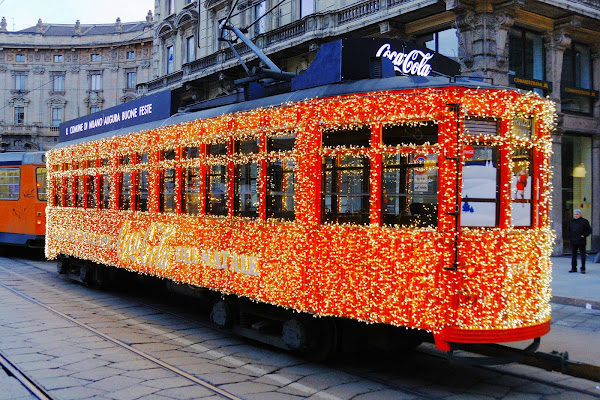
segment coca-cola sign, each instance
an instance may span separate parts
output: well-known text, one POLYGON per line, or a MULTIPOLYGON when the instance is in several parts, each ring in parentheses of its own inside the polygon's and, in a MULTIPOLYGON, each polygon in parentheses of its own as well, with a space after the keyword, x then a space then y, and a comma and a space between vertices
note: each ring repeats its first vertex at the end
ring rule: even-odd
POLYGON ((416 49, 411 50, 407 53, 400 51, 393 51, 390 43, 386 43, 380 47, 376 54, 377 57, 382 57, 390 59, 394 66, 394 70, 402 74, 406 75, 429 76, 432 70, 432 66, 428 62, 434 57, 434 53, 429 53, 416 49))

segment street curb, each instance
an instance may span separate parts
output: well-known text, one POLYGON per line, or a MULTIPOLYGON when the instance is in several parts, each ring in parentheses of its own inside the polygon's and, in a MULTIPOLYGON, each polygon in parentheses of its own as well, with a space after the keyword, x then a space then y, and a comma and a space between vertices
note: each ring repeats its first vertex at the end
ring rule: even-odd
POLYGON ((550 302, 565 305, 569 305, 582 307, 586 308, 588 304, 594 309, 600 309, 600 302, 591 300, 587 300, 571 298, 567 297, 559 296, 552 296, 550 302))

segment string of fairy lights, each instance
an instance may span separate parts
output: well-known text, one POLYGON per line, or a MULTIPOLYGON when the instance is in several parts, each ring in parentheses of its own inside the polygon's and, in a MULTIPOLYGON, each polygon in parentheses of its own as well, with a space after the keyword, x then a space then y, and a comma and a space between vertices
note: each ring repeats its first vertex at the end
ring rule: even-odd
MULTIPOLYGON (((511 329, 548 322, 550 313, 551 247, 554 237, 549 227, 551 130, 555 124, 553 103, 534 94, 513 91, 451 87, 371 93, 304 101, 214 117, 56 149, 47 154, 50 199, 66 177, 110 175, 110 182, 116 182, 122 172, 145 170, 149 172, 148 212, 117 211, 117 192, 111 189, 110 209, 47 206, 46 254, 51 259, 63 254, 239 295, 258 301, 325 316, 342 316, 369 322, 413 327, 438 332, 449 325, 467 329, 511 329), (438 155, 438 226, 410 229, 381 225, 375 217, 369 225, 346 223, 321 223, 322 156, 330 155, 363 155, 371 160, 370 193, 381 193, 381 156, 388 154, 408 155, 417 153, 438 155), (179 169, 267 162, 287 159, 295 164, 295 221, 159 212, 160 172, 165 169, 179 169), (464 163, 457 168, 456 158, 465 145, 498 147, 507 172, 498 185, 503 214, 500 226, 493 228, 464 228, 456 233, 454 216, 464 163), (367 148, 341 146, 322 148, 321 133, 326 130, 373 128, 373 132, 385 125, 417 125, 437 122, 439 143, 386 146, 374 142, 367 148), (534 224, 527 229, 513 227, 510 222, 512 154, 518 148, 531 149, 539 179, 534 224), (203 155, 193 161, 179 155, 173 160, 161 160, 161 151, 260 139, 262 144, 269 137, 286 136, 295 133, 294 150, 251 154, 203 155), (502 132, 492 138, 457 130, 457 123, 475 116, 504 122, 502 132), (513 118, 531 119, 536 127, 530 137, 518 137, 513 132, 513 118), (120 157, 148 152, 147 163, 119 166, 120 157), (109 165, 92 164, 81 169, 65 167, 82 161, 109 159, 109 165), (444 269, 457 260, 460 266, 455 272, 444 269), (447 105, 461 104, 458 113, 447 105), (454 258, 457 235, 459 260, 454 258)), ((373 195, 369 200, 371 214, 381 214, 381 199, 373 195)), ((181 178, 176 180, 176 190, 181 192, 181 178)), ((258 190, 264 190, 264 178, 258 182, 258 190)), ((227 208, 231 210, 233 201, 229 195, 227 208)))

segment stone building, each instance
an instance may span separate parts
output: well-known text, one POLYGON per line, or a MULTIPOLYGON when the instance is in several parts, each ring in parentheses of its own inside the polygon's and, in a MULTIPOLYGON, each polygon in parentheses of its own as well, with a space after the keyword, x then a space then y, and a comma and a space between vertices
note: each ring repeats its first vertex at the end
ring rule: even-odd
POLYGON ((118 18, 114 24, 83 25, 78 22, 72 25, 56 24, 47 24, 39 20, 37 25, 20 31, 8 32, 5 17, 0 24, 0 151, 47 150, 57 144, 59 123, 128 101, 136 97, 136 84, 147 81, 153 77, 151 70, 153 31, 153 17, 150 10, 144 22, 122 23, 118 18))

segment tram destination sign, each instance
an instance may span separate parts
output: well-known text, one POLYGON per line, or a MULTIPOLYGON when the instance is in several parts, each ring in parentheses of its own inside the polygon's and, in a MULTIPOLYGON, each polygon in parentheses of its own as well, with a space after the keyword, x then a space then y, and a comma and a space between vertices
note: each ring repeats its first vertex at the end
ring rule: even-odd
POLYGON ((114 130, 167 118, 171 115, 171 91, 163 91, 158 93, 147 96, 91 114, 62 123, 59 129, 59 142, 64 142, 84 138, 114 130))

